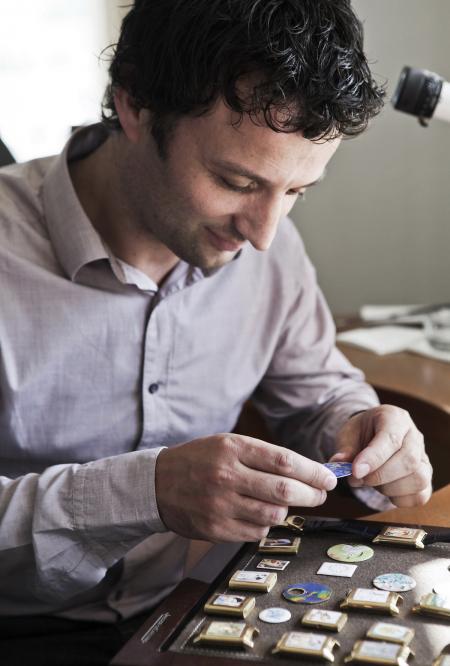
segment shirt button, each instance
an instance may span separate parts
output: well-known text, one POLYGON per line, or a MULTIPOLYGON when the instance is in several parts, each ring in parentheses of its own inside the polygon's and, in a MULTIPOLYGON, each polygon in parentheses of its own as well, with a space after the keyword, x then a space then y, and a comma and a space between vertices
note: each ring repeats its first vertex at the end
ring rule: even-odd
POLYGON ((159 388, 159 386, 157 383, 153 383, 149 385, 148 389, 149 393, 153 394, 157 392, 159 388))

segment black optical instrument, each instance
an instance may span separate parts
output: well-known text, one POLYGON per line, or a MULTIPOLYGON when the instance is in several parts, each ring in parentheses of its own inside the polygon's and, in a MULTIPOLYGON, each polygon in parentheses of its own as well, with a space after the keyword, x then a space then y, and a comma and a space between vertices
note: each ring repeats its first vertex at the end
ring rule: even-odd
POLYGON ((395 109, 417 116, 422 126, 427 126, 430 119, 435 117, 450 123, 450 84, 440 76, 427 70, 405 66, 402 71, 395 91, 391 101, 395 109))

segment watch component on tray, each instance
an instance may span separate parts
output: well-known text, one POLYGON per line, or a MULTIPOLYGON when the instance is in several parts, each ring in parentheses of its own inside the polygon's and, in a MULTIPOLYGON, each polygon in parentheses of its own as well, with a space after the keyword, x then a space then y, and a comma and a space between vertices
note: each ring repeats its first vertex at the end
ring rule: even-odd
POLYGON ((385 526, 377 536, 373 539, 373 543, 381 543, 398 545, 403 546, 408 546, 422 549, 425 547, 423 541, 427 534, 424 530, 405 526, 385 526))
POLYGON ((398 593, 370 588, 356 588, 349 591, 347 595, 340 605, 340 608, 345 610, 349 609, 356 610, 365 610, 390 613, 392 615, 398 615, 400 611, 396 604, 403 602, 402 598, 398 593))
POLYGON ((357 565, 340 562, 324 562, 317 571, 317 574, 322 575, 334 576, 343 577, 352 577, 357 568, 357 565))
POLYGON ((268 553, 291 554, 297 554, 300 546, 300 537, 285 537, 281 538, 269 537, 264 537, 259 543, 258 550, 259 552, 268 553))
POLYGON ((366 635, 369 638, 377 640, 388 641, 402 644, 409 645, 415 634, 414 629, 404 626, 392 623, 376 622, 369 628, 366 635))
POLYGON ((194 638, 194 643, 226 646, 228 647, 232 646, 242 648, 246 647, 253 648, 254 646, 253 638, 259 634, 259 630, 243 621, 219 621, 215 620, 207 623, 203 628, 201 632, 194 638))
POLYGON ((374 641, 368 640, 359 640, 355 642, 350 655, 345 658, 345 663, 355 662, 356 663, 382 664, 387 665, 408 666, 408 658, 412 653, 408 646, 389 642, 374 641))
POLYGON ((442 651, 440 655, 433 661, 432 666, 450 666, 450 644, 448 644, 442 651))
POLYGON ((311 608, 305 612, 301 619, 301 624, 315 628, 339 632, 343 629, 348 619, 348 615, 342 612, 315 608, 311 608))
POLYGON ((433 662, 432 666, 450 666, 450 654, 442 654, 433 662))
POLYGON ((327 549, 327 555, 333 559, 342 562, 359 562, 367 560, 373 557, 375 551, 370 547, 363 544, 337 544, 327 549))
POLYGON ((440 596, 432 592, 422 596, 418 604, 412 608, 412 612, 439 617, 450 620, 450 598, 440 596))
POLYGON ((286 569, 290 562, 289 560, 269 559, 262 559, 256 566, 256 568, 261 569, 277 570, 282 571, 286 569))
POLYGON ((434 592, 440 596, 448 598, 450 598, 450 581, 441 581, 436 583, 433 587, 433 592, 434 592))
POLYGON ((261 610, 258 617, 264 622, 270 623, 272 624, 285 622, 291 620, 291 615, 290 611, 284 608, 280 607, 272 607, 261 610))
POLYGON ((283 522, 273 527, 276 528, 285 528, 297 533, 303 533, 303 527, 305 522, 305 518, 301 516, 297 515, 289 515, 283 522))
POLYGON ((393 573, 387 573, 379 575, 372 581, 374 586, 379 589, 396 592, 403 592, 413 590, 416 586, 416 582, 414 578, 405 574, 395 572, 393 573))
POLYGON ((335 639, 322 634, 318 634, 298 631, 291 631, 283 634, 272 651, 273 654, 290 655, 301 655, 322 658, 334 663, 334 658, 333 651, 335 647, 340 647, 340 645, 335 639))
POLYGON ((327 586, 323 584, 314 582, 299 582, 284 589, 282 593, 284 598, 293 603, 300 603, 311 604, 322 603, 328 600, 331 596, 332 590, 327 586))
POLYGON ((229 588, 232 589, 255 590, 269 593, 276 583, 277 579, 277 574, 274 572, 252 571, 244 570, 237 570, 231 577, 228 583, 229 588))
POLYGON ((249 596, 228 594, 224 593, 213 594, 204 606, 205 613, 212 614, 229 615, 238 616, 244 618, 248 616, 255 606, 255 597, 249 596))

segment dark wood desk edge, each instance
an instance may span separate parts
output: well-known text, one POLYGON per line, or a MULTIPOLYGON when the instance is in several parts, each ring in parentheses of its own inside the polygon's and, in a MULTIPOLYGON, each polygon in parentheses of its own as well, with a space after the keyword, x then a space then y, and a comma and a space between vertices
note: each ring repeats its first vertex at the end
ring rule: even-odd
MULTIPOLYGON (((110 666, 149 666, 148 658, 149 648, 153 648, 152 666, 169 666, 177 655, 168 651, 159 651, 170 637, 172 641, 191 616, 195 614, 202 599, 208 596, 208 591, 216 588, 220 581, 228 575, 235 563, 242 557, 242 553, 248 544, 244 544, 217 576, 210 584, 191 578, 185 578, 179 584, 158 606, 140 628, 135 635, 110 662, 110 666)), ((186 666, 212 666, 211 657, 186 656, 186 666)))
POLYGON ((110 663, 111 666, 126 666, 130 664, 148 666, 149 648, 153 648, 152 655, 152 666, 164 663, 164 666, 169 666, 177 654, 168 652, 159 652, 158 648, 171 636, 175 634, 180 625, 185 622, 186 617, 191 614, 192 610, 197 608, 198 602, 208 590, 208 584, 194 579, 186 578, 175 589, 157 608, 143 624, 132 639, 120 650, 110 663))

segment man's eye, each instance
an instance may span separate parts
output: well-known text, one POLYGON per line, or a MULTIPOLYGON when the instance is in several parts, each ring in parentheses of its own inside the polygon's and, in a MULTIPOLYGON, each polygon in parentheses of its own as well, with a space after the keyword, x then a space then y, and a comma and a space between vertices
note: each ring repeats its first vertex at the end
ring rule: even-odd
MULTIPOLYGON (((233 183, 228 180, 222 176, 219 176, 218 179, 220 184, 227 189, 240 193, 251 193, 258 187, 256 183, 251 182, 244 186, 233 183)), ((306 192, 303 190, 289 190, 285 193, 289 196, 295 196, 300 199, 304 199, 306 192)))
POLYGON ((219 181, 221 185, 233 191, 242 193, 246 193, 250 192, 254 190, 254 184, 250 182, 248 185, 244 186, 238 185, 229 181, 223 177, 219 177, 219 181))

